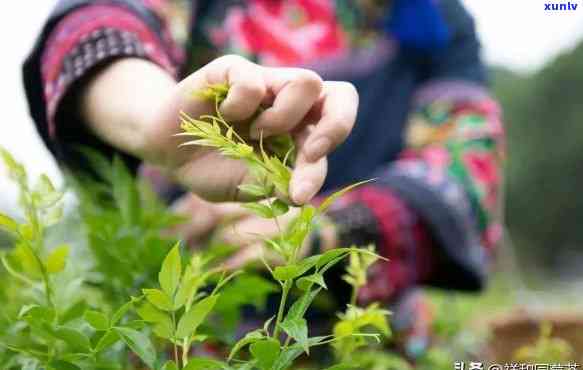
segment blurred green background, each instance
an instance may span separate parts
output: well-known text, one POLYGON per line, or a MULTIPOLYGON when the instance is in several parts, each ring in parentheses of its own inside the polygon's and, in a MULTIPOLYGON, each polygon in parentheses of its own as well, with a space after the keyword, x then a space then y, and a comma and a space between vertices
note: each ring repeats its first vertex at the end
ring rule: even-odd
POLYGON ((529 277, 537 281, 550 281, 570 279, 580 276, 583 259, 583 228, 580 223, 583 218, 583 198, 581 191, 583 180, 583 42, 574 49, 561 55, 534 74, 520 75, 501 68, 492 68, 492 87, 504 110, 507 135, 507 148, 505 199, 505 220, 508 244, 519 258, 517 263, 520 269, 527 272, 529 277))

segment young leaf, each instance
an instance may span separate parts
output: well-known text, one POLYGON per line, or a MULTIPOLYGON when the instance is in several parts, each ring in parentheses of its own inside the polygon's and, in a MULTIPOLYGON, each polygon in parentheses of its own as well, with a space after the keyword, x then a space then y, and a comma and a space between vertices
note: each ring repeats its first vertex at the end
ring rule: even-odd
POLYGON ((188 364, 182 370, 221 370, 226 369, 225 364, 219 361, 213 360, 209 358, 195 358, 197 357, 188 359, 188 364))
POLYGON ((236 354, 244 348, 244 347, 257 341, 265 338, 264 332, 260 329, 258 329, 248 333, 234 345, 228 357, 228 361, 231 361, 236 354))
POLYGON ((322 274, 318 272, 311 275, 305 276, 297 280, 296 284, 299 289, 305 291, 309 290, 314 284, 318 285, 324 289, 327 289, 327 286, 325 282, 324 278, 322 274))
POLYGON ((308 332, 307 321, 302 318, 293 318, 287 319, 279 324, 288 336, 294 339, 304 350, 309 355, 308 332))
POLYGON ((244 193, 255 197, 264 197, 268 195, 268 193, 265 188, 265 187, 259 185, 251 184, 243 184, 238 186, 239 190, 240 190, 244 193))
POLYGON ((311 304, 314 299, 319 293, 321 291, 321 287, 312 291, 308 290, 297 300, 294 303, 291 307, 288 312, 285 320, 294 320, 303 318, 308 308, 311 304))
POLYGON ((174 331, 174 326, 171 318, 169 314, 165 312, 161 311, 156 308, 150 303, 146 302, 136 310, 137 314, 146 322, 153 323, 154 325, 154 332, 160 337, 165 338, 171 338, 174 331))
POLYGON ((18 224, 10 217, 4 214, 0 213, 0 229, 3 229, 9 232, 16 234, 18 231, 18 224))
POLYGON ((285 370, 289 369, 295 359, 296 359, 302 354, 303 350, 301 347, 295 346, 291 346, 284 349, 279 354, 276 360, 273 365, 273 367, 269 370, 285 370))
POLYGON ((72 348, 79 351, 84 352, 90 352, 91 348, 91 345, 88 337, 84 334, 78 330, 67 327, 59 327, 53 331, 53 335, 57 338, 62 340, 68 344, 72 348))
POLYGON ((178 367, 174 361, 168 361, 162 366, 161 370, 179 370, 178 367))
POLYGON ((60 360, 52 360, 48 365, 49 369, 52 370, 81 370, 81 368, 69 362, 64 361, 60 360))
POLYGON ((67 259, 69 255, 70 247, 67 245, 62 245, 52 250, 48 257, 46 262, 47 266, 46 268, 48 273, 57 273, 63 271, 65 268, 67 259))
POLYGON ((278 199, 276 199, 272 204, 273 213, 275 217, 281 216, 289 211, 289 206, 285 203, 282 201, 278 199))
POLYGON ((124 327, 115 327, 113 329, 133 352, 148 366, 153 369, 155 368, 156 358, 156 353, 155 349, 147 335, 133 329, 124 327))
POLYGON ((346 364, 338 364, 331 367, 326 368, 325 370, 350 370, 358 368, 354 365, 346 364))
POLYGON ((329 196, 322 202, 318 208, 318 213, 322 213, 326 212, 331 205, 339 198, 345 194, 349 192, 355 188, 375 180, 376 179, 370 179, 363 181, 359 182, 346 187, 336 192, 329 196))
POLYGON ((185 313, 180 320, 177 326, 176 335, 177 338, 181 338, 190 337, 194 333, 195 333, 199 325, 204 321, 215 305, 220 295, 212 295, 196 303, 191 309, 191 310, 185 313))
POLYGON ((85 312, 84 318, 95 330, 100 331, 105 331, 109 329, 109 321, 107 317, 103 313, 95 311, 90 310, 85 312))
POLYGON ((192 276, 189 273, 185 272, 182 282, 176 294, 174 302, 174 306, 175 310, 179 309, 185 304, 190 301, 197 291, 200 286, 203 282, 206 276, 192 276))
POLYGON ((317 269, 319 269, 326 265, 329 262, 345 255, 352 250, 350 249, 352 248, 336 248, 328 251, 322 254, 319 259, 316 265, 317 269))
POLYGON ((273 366, 278 358, 281 350, 279 342, 274 339, 270 338, 254 342, 250 346, 250 351, 253 356, 257 361, 258 366, 263 370, 272 370, 273 366))
POLYGON ((161 269, 159 273, 159 282, 161 287, 168 297, 173 297, 176 290, 178 286, 182 272, 182 266, 180 254, 179 243, 177 243, 168 254, 164 260, 161 269))
POLYGON ((249 210, 255 214, 260 217, 269 219, 272 218, 276 217, 273 210, 268 206, 260 203, 250 202, 251 203, 247 203, 243 204, 243 207, 249 210))
POLYGON ((148 301, 158 308, 165 311, 170 311, 170 312, 174 310, 174 306, 171 300, 166 293, 160 290, 156 289, 143 289, 142 291, 146 297, 148 301))
POLYGON ((285 281, 293 279, 299 275, 300 273, 300 267, 296 265, 289 265, 285 266, 277 266, 274 270, 273 275, 275 279, 281 281, 285 281))
POLYGON ((111 319, 111 325, 116 325, 123 317, 129 310, 133 305, 133 301, 130 301, 125 304, 118 309, 113 315, 111 319))
POLYGON ((103 335, 98 341, 96 346, 95 347, 95 351, 99 353, 106 349, 110 347, 118 341, 121 340, 119 336, 116 332, 112 331, 108 331, 103 334, 103 335))

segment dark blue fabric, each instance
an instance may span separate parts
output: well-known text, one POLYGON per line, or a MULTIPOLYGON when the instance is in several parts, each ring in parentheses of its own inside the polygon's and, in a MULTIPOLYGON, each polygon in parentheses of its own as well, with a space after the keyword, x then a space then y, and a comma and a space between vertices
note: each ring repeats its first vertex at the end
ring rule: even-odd
POLYGON ((420 51, 427 52, 443 50, 448 44, 451 38, 450 32, 447 24, 434 0, 394 0, 394 3, 389 14, 384 19, 384 27, 386 31, 397 39, 402 47, 420 51))

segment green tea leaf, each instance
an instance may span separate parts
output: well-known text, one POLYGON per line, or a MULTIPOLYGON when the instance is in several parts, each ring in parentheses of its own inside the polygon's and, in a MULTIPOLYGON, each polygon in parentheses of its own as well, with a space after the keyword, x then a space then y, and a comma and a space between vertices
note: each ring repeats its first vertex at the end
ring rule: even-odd
POLYGON ((4 214, 0 213, 0 228, 12 233, 15 234, 18 232, 18 224, 10 217, 4 214))
POLYGON ((95 351, 97 352, 101 352, 110 347, 114 344, 120 340, 120 336, 114 331, 108 331, 103 334, 103 335, 99 340, 96 346, 95 347, 95 351))
POLYGON ((111 178, 114 198, 121 214, 124 222, 129 225, 136 224, 139 217, 139 196, 136 184, 131 174, 123 160, 118 156, 116 155, 113 160, 112 165, 113 176, 111 178))
POLYGON ((266 188, 264 187, 259 185, 251 184, 243 184, 238 186, 239 190, 243 191, 242 192, 251 196, 258 197, 265 197, 269 195, 266 188))
POLYGON ((168 361, 162 366, 161 370, 179 370, 179 369, 175 362, 173 361, 168 361))
POLYGON ((320 269, 331 261, 336 259, 345 255, 351 251, 351 248, 336 248, 328 251, 322 254, 319 259, 316 265, 317 268, 320 269))
POLYGON ((48 273, 57 273, 63 271, 65 268, 67 259, 69 255, 70 249, 69 245, 62 245, 52 250, 47 259, 46 268, 48 273))
POLYGON ((111 319, 111 325, 116 325, 130 309, 133 305, 133 301, 130 301, 125 304, 118 309, 113 315, 111 319))
POLYGON ((81 370, 81 368, 69 362, 58 360, 53 360, 48 365, 50 370, 81 370))
POLYGON ((143 334, 143 333, 130 328, 120 327, 115 327, 113 329, 133 352, 148 366, 153 369, 155 368, 156 358, 156 353, 155 349, 147 335, 143 334))
POLYGON ((272 218, 276 217, 272 209, 268 206, 260 203, 250 202, 251 203, 247 203, 243 204, 243 207, 249 210, 255 214, 260 217, 269 219, 272 218))
POLYGON ((207 358, 194 358, 190 358, 187 365, 182 370, 221 370, 226 368, 225 364, 219 361, 214 360, 207 358))
POLYGON ((148 301, 158 308, 165 311, 170 311, 170 312, 174 310, 174 306, 171 300, 166 293, 160 290, 156 289, 143 289, 142 291, 146 297, 148 301))
POLYGON ((179 284, 182 272, 182 265, 180 253, 179 243, 177 243, 171 250, 166 257, 163 262, 161 269, 159 273, 159 282, 161 287, 168 297, 173 297, 179 284))
POLYGON ((293 279, 299 275, 301 270, 299 266, 295 265, 288 265, 286 266, 278 266, 274 269, 273 274, 274 278, 277 280, 281 281, 285 281, 293 279))
POLYGON ((232 360, 234 356, 246 346, 266 337, 261 329, 257 329, 248 333, 234 345, 228 357, 228 361, 232 360))
POLYGON ((323 275, 320 273, 314 273, 314 274, 302 277, 301 278, 297 280, 296 284, 299 289, 305 291, 309 289, 315 284, 323 288, 323 289, 327 289, 327 286, 324 279, 323 275))
POLYGON ((176 337, 180 338, 189 337, 194 333, 195 333, 199 325, 203 322, 214 307, 220 295, 212 295, 198 302, 192 306, 191 310, 185 313, 180 320, 177 326, 176 337))
POLYGON ((80 331, 78 330, 67 327, 59 327, 53 331, 53 335, 57 338, 62 340, 68 344, 72 348, 79 351, 84 352, 90 352, 91 348, 91 345, 88 337, 80 331))
POLYGON ((304 350, 309 355, 308 332, 307 321, 302 318, 287 318, 283 321, 279 325, 289 337, 292 337, 304 350))
POLYGON ((253 356, 257 361, 258 366, 263 370, 272 370, 273 366, 278 358, 281 350, 279 342, 274 339, 270 338, 254 342, 250 346, 250 351, 253 356))
POLYGON ((354 365, 346 364, 338 364, 331 367, 326 368, 325 370, 349 370, 356 369, 358 368, 354 365))
POLYGON ((277 217, 286 214, 289 210, 289 206, 285 203, 282 201, 278 199, 276 199, 272 204, 273 213, 275 217, 277 217))
POLYGON ((88 307, 87 302, 83 300, 81 300, 69 308, 62 314, 60 315, 59 320, 59 324, 65 324, 71 321, 83 316, 86 311, 88 307))
POLYGON ((302 354, 303 350, 302 347, 292 346, 287 348, 286 348, 281 351, 273 365, 273 366, 270 370, 288 370, 295 360, 302 354))
POLYGON ((319 288, 312 291, 308 290, 302 296, 296 300, 287 313, 286 320, 294 320, 303 318, 307 310, 316 296, 318 295, 322 288, 319 288))
POLYGON ((109 329, 109 321, 107 317, 103 313, 95 311, 90 310, 85 312, 84 319, 96 330, 101 331, 105 331, 109 329))
POLYGON ((325 213, 332 204, 339 198, 357 187, 376 180, 374 179, 370 179, 363 181, 359 182, 346 187, 336 192, 329 196, 322 202, 318 208, 318 213, 325 213))
POLYGON ((175 310, 179 309, 190 300, 191 300, 204 280, 204 276, 191 276, 185 272, 182 282, 176 294, 174 302, 175 310))

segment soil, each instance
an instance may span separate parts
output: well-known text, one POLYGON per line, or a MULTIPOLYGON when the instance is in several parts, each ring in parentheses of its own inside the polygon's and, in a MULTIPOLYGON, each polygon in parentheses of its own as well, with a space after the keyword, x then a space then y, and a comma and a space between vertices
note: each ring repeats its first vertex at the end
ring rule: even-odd
POLYGON ((540 324, 546 322, 552 324, 552 337, 557 337, 565 340, 570 343, 574 351, 576 358, 572 359, 574 361, 581 361, 583 356, 583 314, 579 313, 561 312, 550 312, 532 313, 525 310, 519 310, 499 316, 486 323, 491 329, 491 335, 485 356, 492 362, 499 363, 512 363, 514 353, 521 347, 535 343, 539 337, 540 331, 540 324))

